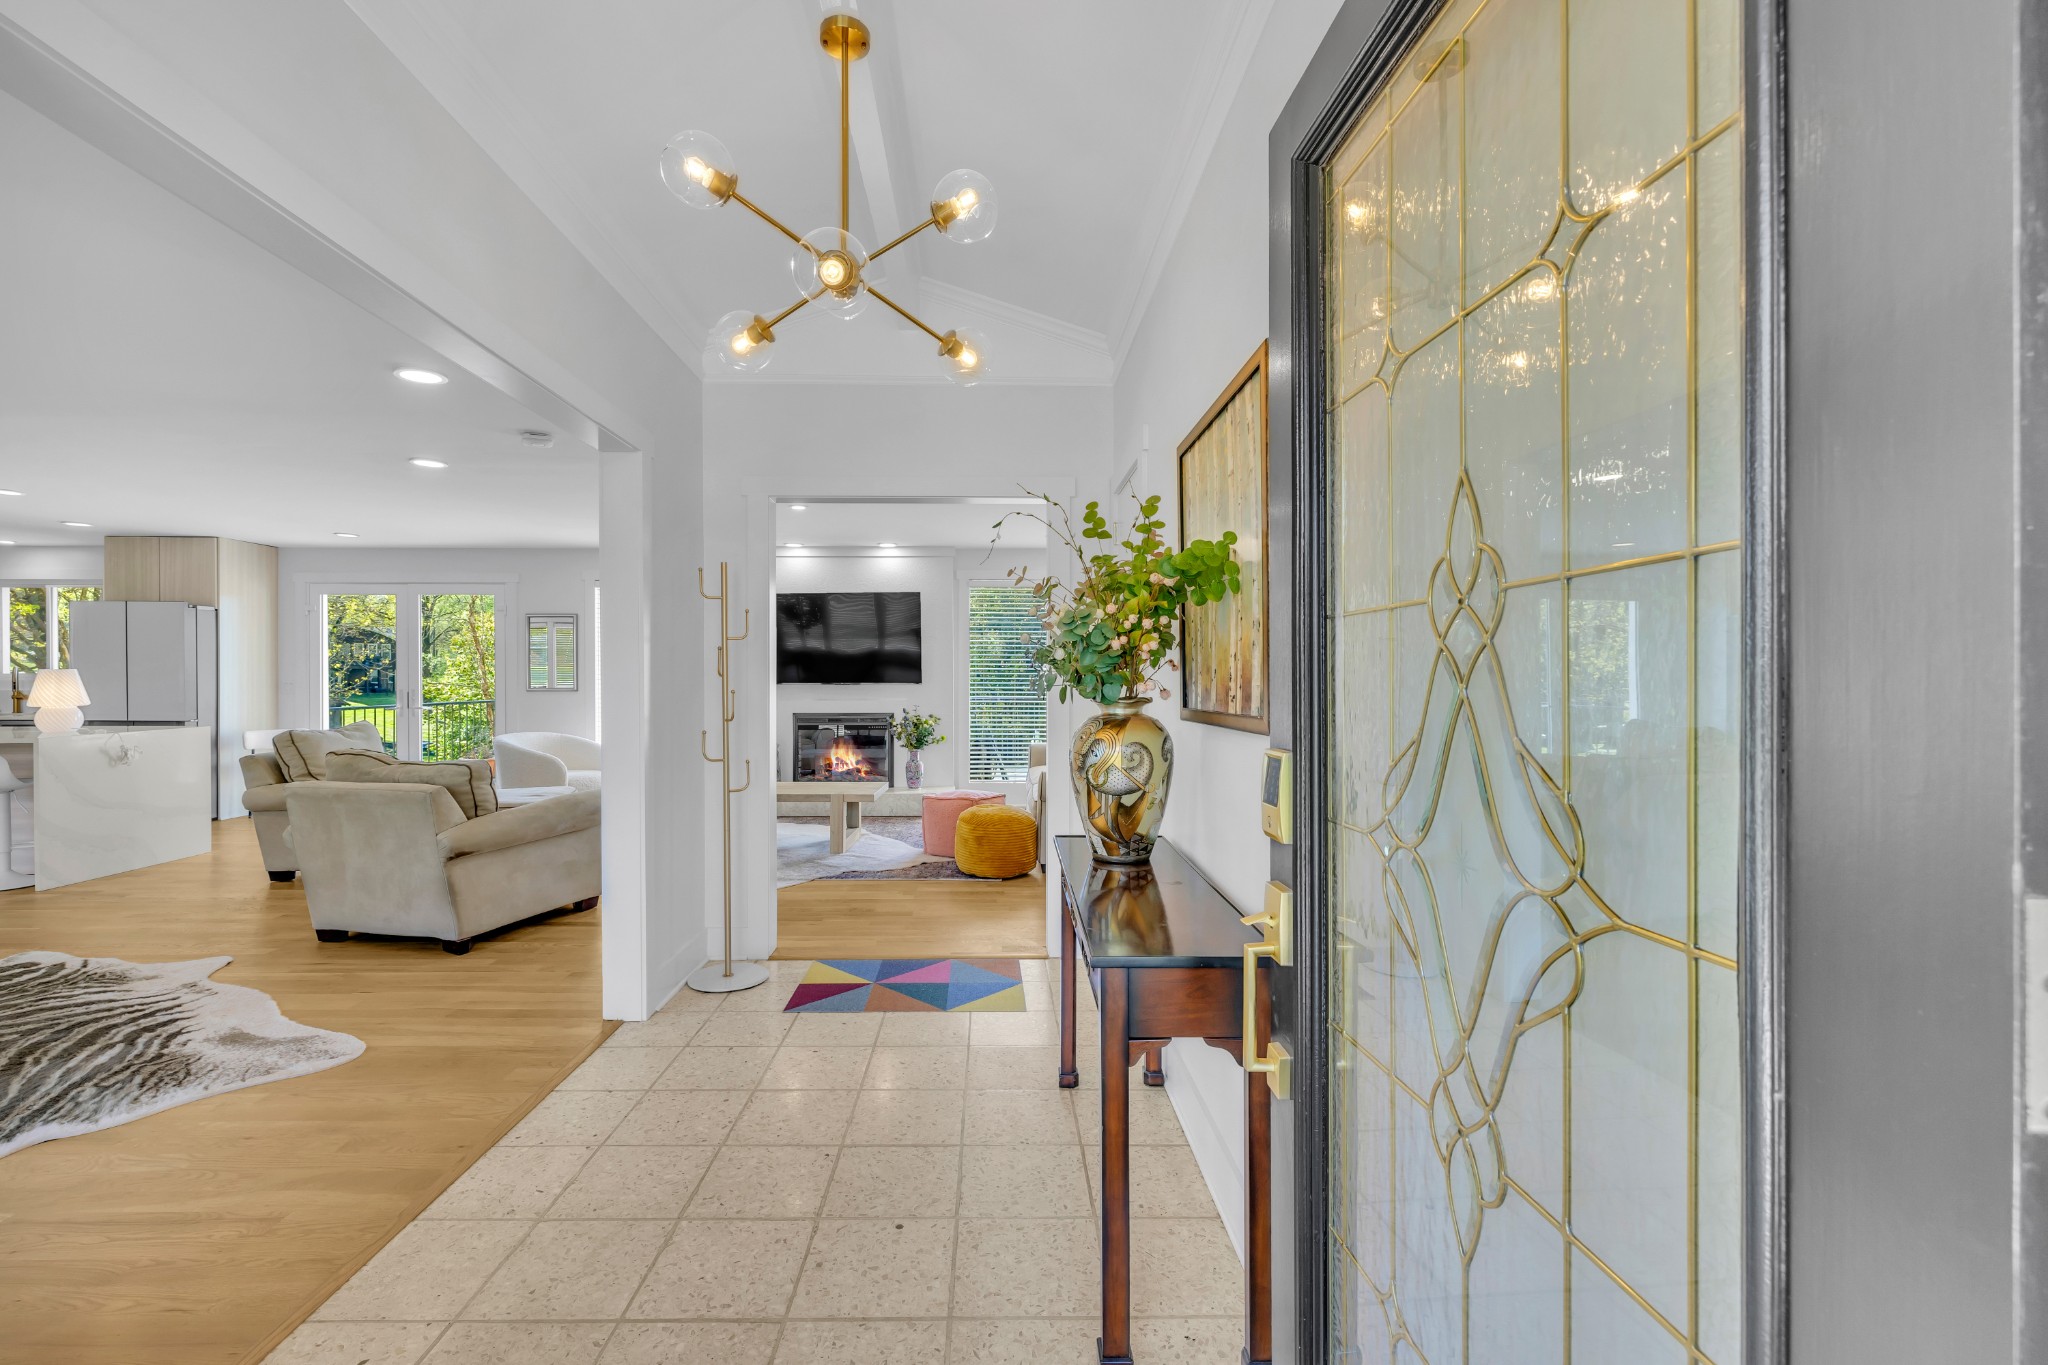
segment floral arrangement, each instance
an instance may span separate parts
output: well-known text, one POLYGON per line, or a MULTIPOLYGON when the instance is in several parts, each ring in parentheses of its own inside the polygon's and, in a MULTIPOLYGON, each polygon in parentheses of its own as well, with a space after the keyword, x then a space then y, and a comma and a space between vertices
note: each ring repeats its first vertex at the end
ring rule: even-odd
POLYGON ((936 715, 923 712, 915 707, 907 707, 891 724, 896 740, 907 749, 917 751, 945 741, 947 737, 939 733, 940 719, 936 715))
POLYGON ((1216 540, 1196 540, 1177 551, 1163 539, 1158 494, 1138 501, 1134 520, 1122 533, 1111 525, 1093 500, 1086 505, 1078 535, 1065 508, 1040 494, 1059 522, 1034 512, 1008 514, 1039 520, 1082 563, 1081 575, 1071 586, 1050 575, 1033 581, 1024 571, 1012 571, 1012 580, 1034 592, 1047 637, 1035 654, 1041 688, 1065 701, 1074 693, 1097 703, 1172 695, 1154 675, 1180 667, 1173 656, 1183 607, 1217 601, 1242 589, 1233 531, 1216 540))

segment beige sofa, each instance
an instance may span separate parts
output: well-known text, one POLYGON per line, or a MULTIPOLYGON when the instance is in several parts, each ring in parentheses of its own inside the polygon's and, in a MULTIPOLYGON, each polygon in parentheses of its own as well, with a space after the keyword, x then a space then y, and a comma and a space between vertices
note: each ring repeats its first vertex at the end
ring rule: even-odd
POLYGON ((383 741, 374 723, 356 722, 329 732, 298 732, 275 730, 246 732, 245 744, 254 751, 239 759, 244 782, 242 804, 252 817, 264 861, 272 881, 289 882, 298 875, 299 863, 286 835, 289 824, 284 801, 289 784, 284 762, 275 746, 281 738, 290 734, 332 736, 318 743, 292 744, 290 757, 307 771, 300 781, 324 778, 324 754, 346 748, 383 752, 383 741))
POLYGON ((466 953, 479 934, 558 908, 586 909, 596 903, 600 886, 600 793, 578 792, 466 819, 447 787, 422 783, 320 780, 286 783, 284 801, 289 843, 296 856, 317 938, 324 942, 344 940, 351 932, 438 939, 447 953, 466 953))

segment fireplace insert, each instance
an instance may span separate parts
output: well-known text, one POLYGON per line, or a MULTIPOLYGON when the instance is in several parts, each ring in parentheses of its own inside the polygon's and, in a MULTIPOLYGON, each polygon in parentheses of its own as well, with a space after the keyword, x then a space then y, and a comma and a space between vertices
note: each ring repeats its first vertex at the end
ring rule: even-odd
POLYGON ((880 781, 894 785, 895 747, 891 714, 850 714, 798 713, 792 717, 793 781, 880 781))

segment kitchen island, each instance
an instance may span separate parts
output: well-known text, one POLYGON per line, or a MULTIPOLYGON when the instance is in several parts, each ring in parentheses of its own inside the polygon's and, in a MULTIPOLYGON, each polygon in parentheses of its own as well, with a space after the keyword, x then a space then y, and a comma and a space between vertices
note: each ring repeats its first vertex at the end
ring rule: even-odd
POLYGON ((207 853, 211 848, 213 733, 211 726, 90 726, 70 734, 46 734, 20 724, 0 724, 0 757, 18 776, 32 780, 36 889, 40 891, 207 853))

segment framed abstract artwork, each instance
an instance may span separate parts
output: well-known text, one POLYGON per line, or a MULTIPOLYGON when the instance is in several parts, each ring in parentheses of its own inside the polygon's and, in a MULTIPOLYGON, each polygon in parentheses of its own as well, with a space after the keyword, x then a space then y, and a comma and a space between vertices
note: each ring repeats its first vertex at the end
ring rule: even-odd
POLYGON ((1236 532, 1242 590, 1222 601, 1186 609, 1181 642, 1182 719, 1261 733, 1269 731, 1267 504, 1268 454, 1266 347, 1263 341, 1182 443, 1178 451, 1180 543, 1236 532))

